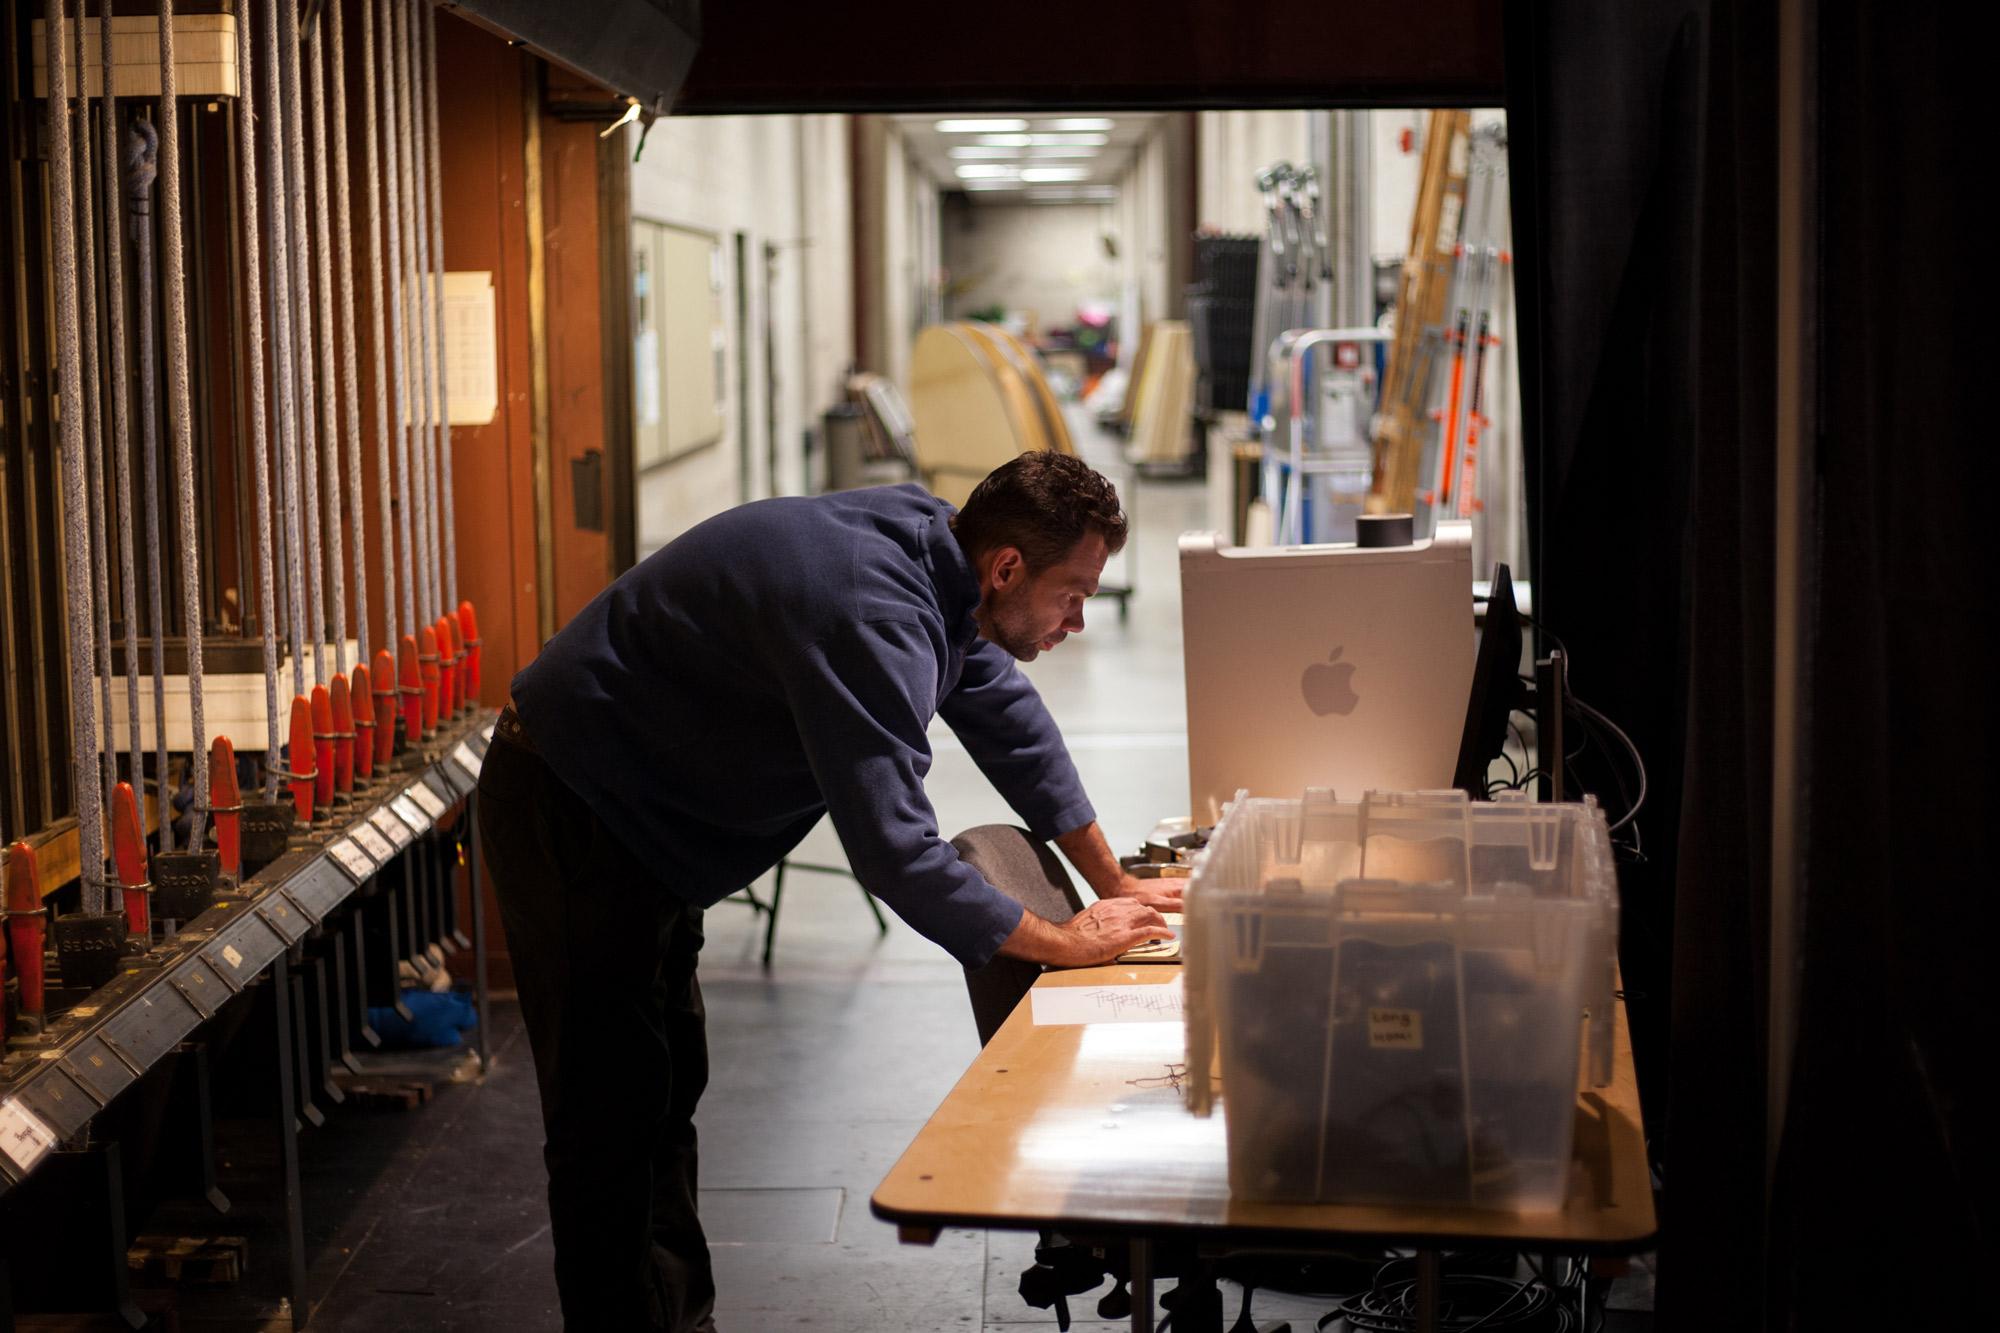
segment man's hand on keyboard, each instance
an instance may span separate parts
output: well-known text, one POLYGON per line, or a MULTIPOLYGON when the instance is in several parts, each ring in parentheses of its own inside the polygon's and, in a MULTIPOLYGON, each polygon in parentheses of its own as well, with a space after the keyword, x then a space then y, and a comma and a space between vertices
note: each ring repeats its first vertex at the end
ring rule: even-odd
POLYGON ((1139 879, 1126 874, 1120 878, 1114 897, 1135 901, 1161 912, 1179 912, 1183 910, 1183 891, 1186 880, 1182 878, 1139 879))

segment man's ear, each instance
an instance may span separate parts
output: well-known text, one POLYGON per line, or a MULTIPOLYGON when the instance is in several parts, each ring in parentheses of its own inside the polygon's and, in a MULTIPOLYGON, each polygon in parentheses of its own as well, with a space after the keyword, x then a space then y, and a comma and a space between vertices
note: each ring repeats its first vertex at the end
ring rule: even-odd
POLYGON ((1003 546, 994 553, 989 570, 989 582, 994 589, 1006 587, 1024 577, 1026 573, 1025 560, 1018 548, 1003 546))

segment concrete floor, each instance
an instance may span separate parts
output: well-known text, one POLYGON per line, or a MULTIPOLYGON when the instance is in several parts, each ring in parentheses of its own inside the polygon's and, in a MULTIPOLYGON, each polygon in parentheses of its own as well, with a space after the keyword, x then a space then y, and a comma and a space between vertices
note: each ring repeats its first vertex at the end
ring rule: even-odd
MULTIPOLYGON (((1022 1325, 1054 1328, 1054 1313, 1027 1308, 1015 1290, 1032 1258, 1033 1236, 947 1231, 932 1248, 905 1246, 866 1209, 869 1194, 974 1056, 978 1044, 958 965, 897 921, 881 939, 855 885, 845 878, 801 874, 789 880, 772 970, 760 968, 761 925, 747 909, 727 903, 710 910, 701 976, 709 1013, 713 1074, 701 1111, 704 1203, 720 1288, 716 1323, 726 1333, 778 1330, 1001 1330, 1022 1325)), ((550 1330, 558 1327, 532 1071, 517 1008, 503 999, 492 1016, 493 1070, 446 1088, 416 1113, 340 1113, 302 1141, 315 1328, 333 1330, 550 1330)), ((1136 525, 1128 563, 1109 572, 1134 586, 1126 621, 1108 599, 1090 606, 1087 630, 1028 668, 1066 736, 1114 848, 1135 847, 1159 817, 1185 808, 1186 766, 1176 535, 1207 523, 1203 486, 1184 481, 1125 484, 1136 525)), ((275 1291, 284 1252, 269 1213, 247 1196, 224 1228, 251 1234, 257 1274, 221 1319, 183 1302, 182 1327, 291 1327, 289 1313, 270 1298, 247 1320, 251 1288, 275 1291)), ((1013 817, 944 727, 936 728, 930 792, 945 834, 1013 817)), ((1290 1316, 1293 1329, 1309 1329, 1332 1300, 1258 1295, 1259 1323, 1290 1316)), ((798 859, 842 864, 838 841, 824 824, 801 848, 798 859)), ((1095 1320, 1095 1294, 1072 1302, 1079 1330, 1123 1328, 1095 1320)), ((233 1169, 259 1174, 247 1158, 233 1169)), ((1224 1292, 1233 1319, 1238 1295, 1224 1292)))

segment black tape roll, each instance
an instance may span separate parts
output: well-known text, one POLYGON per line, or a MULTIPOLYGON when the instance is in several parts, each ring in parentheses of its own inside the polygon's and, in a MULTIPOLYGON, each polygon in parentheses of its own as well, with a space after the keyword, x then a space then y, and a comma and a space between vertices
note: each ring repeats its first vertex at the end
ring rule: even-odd
POLYGON ((1413 515, 1401 514, 1360 515, 1357 519, 1357 546, 1364 548, 1383 548, 1406 547, 1414 544, 1413 515))

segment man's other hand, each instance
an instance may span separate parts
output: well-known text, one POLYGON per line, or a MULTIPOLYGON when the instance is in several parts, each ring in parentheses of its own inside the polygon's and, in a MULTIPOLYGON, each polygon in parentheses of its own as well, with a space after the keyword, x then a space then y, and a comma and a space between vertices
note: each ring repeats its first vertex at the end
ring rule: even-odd
POLYGON ((1161 912, 1181 912, 1183 908, 1183 895, 1186 878, 1139 879, 1129 875, 1122 875, 1112 897, 1140 902, 1161 912))
POLYGON ((1158 911, 1146 904, 1129 898, 1099 900, 1060 928, 1070 939, 1075 956, 1059 961, 1070 966, 1088 966, 1112 961, 1125 952, 1147 942, 1171 938, 1172 932, 1158 911))

